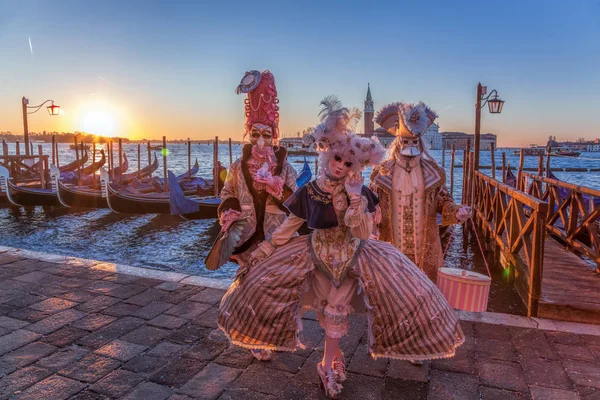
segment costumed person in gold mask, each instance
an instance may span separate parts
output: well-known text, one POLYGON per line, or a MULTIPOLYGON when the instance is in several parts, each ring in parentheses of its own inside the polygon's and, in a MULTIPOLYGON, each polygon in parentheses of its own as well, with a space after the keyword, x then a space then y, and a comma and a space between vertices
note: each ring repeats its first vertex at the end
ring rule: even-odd
MULTIPOLYGON (((208 269, 215 270, 229 260, 235 261, 242 268, 247 265, 250 255, 260 243, 271 238, 271 234, 287 218, 287 210, 282 204, 296 189, 296 172, 287 160, 287 150, 283 147, 277 146, 279 115, 277 92, 273 75, 269 70, 261 72, 253 70, 246 73, 236 90, 237 94, 246 93, 245 106, 245 137, 249 135, 250 143, 243 146, 241 158, 232 163, 221 191, 221 203, 218 209, 218 214, 221 231, 205 262, 208 269)), ((270 351, 257 350, 252 353, 259 360, 270 360, 270 351)))
POLYGON ((437 219, 438 212, 442 217, 442 225, 461 223, 471 217, 471 207, 456 205, 447 189, 445 171, 439 166, 427 151, 421 138, 438 115, 422 102, 415 104, 396 102, 382 108, 374 121, 396 137, 391 147, 389 158, 372 171, 370 188, 378 195, 380 201, 381 217, 377 225, 378 239, 391 243, 420 267, 434 283, 437 278, 437 270, 443 266, 443 256, 437 219))
POLYGON ((344 356, 340 348, 340 339, 348 333, 348 317, 354 312, 366 312, 368 316, 368 350, 372 357, 418 360, 451 357, 464 338, 456 315, 437 288, 415 264, 390 244, 371 239, 372 223, 378 200, 368 187, 364 186, 361 172, 368 166, 378 165, 386 152, 376 139, 360 137, 351 131, 356 114, 345 107, 333 96, 323 100, 322 123, 310 134, 319 152, 320 173, 316 179, 301 187, 285 202, 291 214, 273 234, 252 253, 250 266, 242 267, 221 301, 218 318, 218 326, 234 344, 252 349, 295 351, 300 344, 299 333, 302 329, 301 315, 304 309, 314 310, 325 333, 324 357, 316 367, 322 388, 328 398, 339 398, 346 375, 344 356), (305 221, 313 231, 310 235, 294 237, 294 233, 305 221))

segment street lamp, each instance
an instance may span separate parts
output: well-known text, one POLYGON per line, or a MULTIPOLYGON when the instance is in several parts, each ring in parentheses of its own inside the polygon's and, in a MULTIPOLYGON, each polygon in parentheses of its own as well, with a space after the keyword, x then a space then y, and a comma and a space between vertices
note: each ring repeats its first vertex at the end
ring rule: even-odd
POLYGON ((29 106, 29 100, 23 96, 22 101, 22 106, 24 129, 24 138, 26 155, 29 156, 29 147, 28 124, 27 115, 32 114, 40 110, 46 103, 51 102, 51 105, 47 107, 50 116, 54 116, 59 114, 59 106, 55 105, 53 100, 47 100, 39 105, 37 106, 29 106), (35 109, 32 111, 28 111, 28 109, 35 109))
POLYGON ((487 102, 489 108, 489 112, 493 114, 501 113, 504 103, 498 96, 497 90, 492 90, 486 97, 487 90, 487 86, 483 86, 479 82, 477 88, 476 116, 475 123, 474 146, 474 155, 473 170, 476 171, 479 169, 480 137, 481 110, 487 102))

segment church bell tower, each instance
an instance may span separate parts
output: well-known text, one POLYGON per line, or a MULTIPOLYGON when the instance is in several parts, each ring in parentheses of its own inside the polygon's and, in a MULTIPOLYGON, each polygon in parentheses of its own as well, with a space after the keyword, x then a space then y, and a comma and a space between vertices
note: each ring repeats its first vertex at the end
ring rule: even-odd
POLYGON ((364 134, 374 133, 374 121, 373 123, 374 115, 374 104, 371 93, 370 88, 370 84, 368 84, 368 88, 366 98, 364 104, 364 134))

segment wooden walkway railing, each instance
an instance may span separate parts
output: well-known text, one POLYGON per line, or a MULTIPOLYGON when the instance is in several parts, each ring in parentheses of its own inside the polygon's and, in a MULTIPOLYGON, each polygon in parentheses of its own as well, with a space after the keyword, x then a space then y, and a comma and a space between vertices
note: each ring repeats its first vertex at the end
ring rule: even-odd
POLYGON ((569 248, 584 255, 596 263, 597 271, 600 272, 600 191, 525 172, 522 172, 521 182, 519 182, 519 187, 530 195, 548 203, 549 211, 545 224, 547 231, 564 241, 569 248))
POLYGON ((505 265, 514 268, 514 285, 517 291, 527 306, 529 316, 538 316, 538 306, 541 294, 541 280, 543 271, 544 249, 544 225, 547 219, 548 204, 544 201, 524 193, 487 176, 480 171, 476 171, 472 176, 473 182, 473 200, 474 218, 479 230, 483 232, 489 244, 493 245, 495 259, 498 263, 502 257, 505 265))

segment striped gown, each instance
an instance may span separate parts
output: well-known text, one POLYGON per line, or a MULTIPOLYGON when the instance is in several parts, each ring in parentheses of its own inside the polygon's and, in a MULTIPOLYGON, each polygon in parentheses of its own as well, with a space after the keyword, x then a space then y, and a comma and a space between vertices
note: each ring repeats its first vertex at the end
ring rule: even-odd
MULTIPOLYGON (((368 346, 369 353, 375 358, 382 357, 411 360, 423 360, 450 357, 455 354, 455 349, 464 342, 464 336, 455 313, 438 289, 416 265, 390 244, 370 239, 361 242, 354 255, 345 279, 358 279, 359 290, 354 299, 363 303, 368 316, 369 337, 368 346)), ((218 319, 219 328, 228 336, 232 343, 247 348, 293 351, 300 345, 299 336, 301 329, 301 298, 310 290, 310 276, 317 266, 311 246, 311 236, 294 237, 285 245, 280 247, 266 260, 254 266, 241 268, 221 302, 218 319)))

